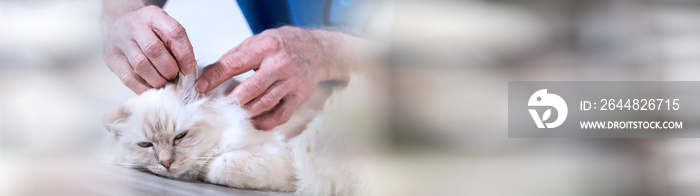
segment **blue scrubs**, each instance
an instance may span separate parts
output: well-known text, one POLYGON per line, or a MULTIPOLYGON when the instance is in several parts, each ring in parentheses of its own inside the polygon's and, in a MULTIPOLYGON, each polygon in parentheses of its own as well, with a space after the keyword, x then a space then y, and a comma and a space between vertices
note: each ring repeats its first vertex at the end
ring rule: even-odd
POLYGON ((280 27, 286 25, 311 28, 331 28, 353 34, 357 34, 363 31, 364 23, 374 7, 358 2, 362 0, 237 0, 238 3, 253 33, 257 34, 267 29, 280 27))

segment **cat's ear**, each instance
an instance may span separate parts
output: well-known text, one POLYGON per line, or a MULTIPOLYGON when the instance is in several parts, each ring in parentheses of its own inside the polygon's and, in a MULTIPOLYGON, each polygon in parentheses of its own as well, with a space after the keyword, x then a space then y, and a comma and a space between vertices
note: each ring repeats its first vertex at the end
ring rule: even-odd
POLYGON ((103 125, 108 131, 116 136, 119 136, 121 132, 124 129, 128 119, 132 114, 130 110, 125 106, 120 106, 119 108, 115 110, 105 114, 102 117, 102 121, 103 125))
POLYGON ((179 96, 184 103, 189 103, 195 100, 199 97, 199 93, 196 89, 195 86, 196 80, 198 77, 198 69, 199 68, 195 67, 192 73, 188 75, 184 75, 181 71, 179 73, 176 90, 179 96))
POLYGON ((193 70, 193 72, 188 75, 183 74, 183 72, 179 72, 177 84, 178 88, 186 87, 187 88, 191 87, 194 88, 196 80, 198 77, 198 67, 194 67, 193 70))

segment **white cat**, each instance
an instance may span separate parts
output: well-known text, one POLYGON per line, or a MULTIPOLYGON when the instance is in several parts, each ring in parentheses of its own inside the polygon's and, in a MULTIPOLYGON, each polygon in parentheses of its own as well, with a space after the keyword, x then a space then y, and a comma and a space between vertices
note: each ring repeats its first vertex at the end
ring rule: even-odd
POLYGON ((359 187, 357 172, 339 161, 332 145, 334 139, 323 132, 328 129, 329 123, 325 116, 319 114, 324 105, 326 99, 331 92, 331 88, 317 88, 312 97, 296 110, 289 122, 269 131, 256 130, 251 124, 247 112, 222 95, 236 83, 222 84, 218 89, 206 94, 198 93, 193 86, 197 73, 186 76, 180 75, 177 83, 167 84, 164 88, 150 90, 130 100, 116 110, 104 115, 103 122, 111 134, 111 161, 137 168, 144 169, 161 176, 186 180, 199 180, 232 187, 284 191, 294 191, 306 195, 347 195, 356 194, 359 187))

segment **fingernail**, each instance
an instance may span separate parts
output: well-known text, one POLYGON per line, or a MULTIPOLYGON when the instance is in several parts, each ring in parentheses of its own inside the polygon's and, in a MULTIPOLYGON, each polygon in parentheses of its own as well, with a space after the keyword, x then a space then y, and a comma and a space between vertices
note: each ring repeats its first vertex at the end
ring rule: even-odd
POLYGON ((192 73, 193 72, 193 68, 196 67, 196 63, 192 63, 184 67, 184 69, 183 73, 186 75, 188 75, 192 73))
POLYGON ((197 83, 196 87, 198 91, 203 92, 207 89, 209 84, 208 83, 206 80, 202 79, 200 79, 197 83))

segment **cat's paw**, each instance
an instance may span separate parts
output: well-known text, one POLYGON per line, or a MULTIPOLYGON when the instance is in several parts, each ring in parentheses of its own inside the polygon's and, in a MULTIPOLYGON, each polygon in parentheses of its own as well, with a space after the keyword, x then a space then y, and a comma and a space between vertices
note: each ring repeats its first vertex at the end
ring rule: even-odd
POLYGON ((206 178, 207 182, 224 185, 236 188, 267 189, 268 190, 289 190, 294 179, 292 175, 292 170, 291 166, 283 157, 273 156, 269 154, 252 153, 248 151, 240 150, 228 152, 221 155, 214 159, 209 166, 206 178))

